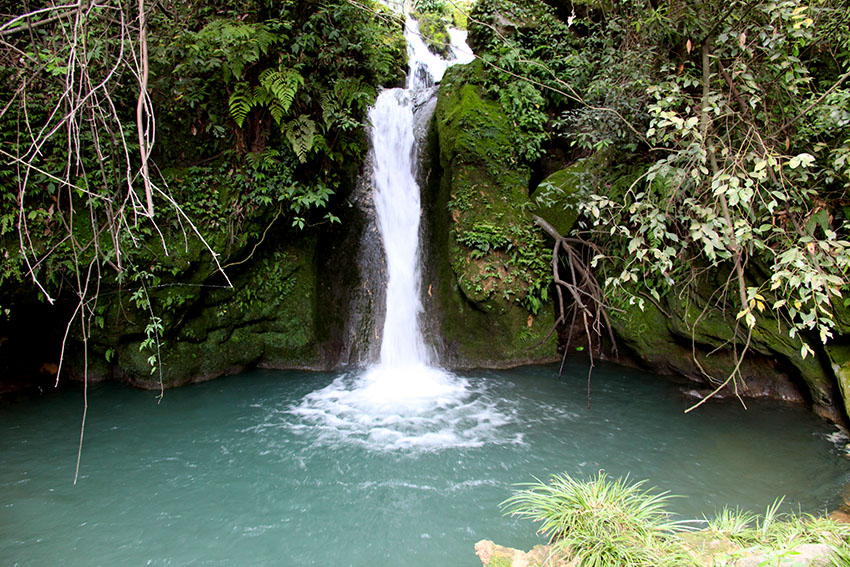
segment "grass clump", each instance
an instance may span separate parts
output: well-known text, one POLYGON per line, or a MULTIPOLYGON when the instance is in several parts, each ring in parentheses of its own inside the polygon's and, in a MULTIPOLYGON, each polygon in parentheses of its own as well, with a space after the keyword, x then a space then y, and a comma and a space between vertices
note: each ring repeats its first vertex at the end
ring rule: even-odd
POLYGON ((630 483, 628 478, 612 480, 603 471, 589 481, 579 481, 566 474, 552 476, 549 483, 534 482, 502 503, 505 510, 512 515, 527 518, 540 523, 539 532, 547 536, 554 552, 576 560, 579 567, 649 567, 694 565, 688 559, 681 545, 672 535, 681 529, 681 525, 672 521, 664 506, 669 497, 668 493, 654 493, 643 488, 644 482, 630 483))
POLYGON ((707 527, 701 533, 711 540, 715 546, 725 546, 727 551, 714 557, 714 564, 723 564, 736 558, 747 556, 758 556, 764 565, 776 565, 784 557, 793 557, 796 553, 795 548, 804 544, 822 544, 829 548, 831 565, 838 567, 850 567, 850 526, 839 523, 829 518, 799 513, 779 513, 781 498, 768 507, 764 515, 725 508, 707 522, 707 527))
POLYGON ((539 481, 527 485, 501 504, 510 515, 531 519, 540 524, 538 531, 548 538, 552 554, 562 556, 578 567, 714 567, 735 565, 743 558, 755 558, 759 565, 791 565, 798 553, 795 549, 804 544, 820 544, 833 567, 850 567, 850 526, 829 519, 808 514, 779 514, 782 499, 775 501, 763 515, 737 510, 723 509, 714 518, 703 520, 706 529, 696 530, 689 528, 694 522, 673 521, 665 506, 671 496, 644 487, 644 481, 632 482, 627 478, 613 480, 604 471, 589 480, 579 481, 566 474, 552 476, 547 484, 539 481))

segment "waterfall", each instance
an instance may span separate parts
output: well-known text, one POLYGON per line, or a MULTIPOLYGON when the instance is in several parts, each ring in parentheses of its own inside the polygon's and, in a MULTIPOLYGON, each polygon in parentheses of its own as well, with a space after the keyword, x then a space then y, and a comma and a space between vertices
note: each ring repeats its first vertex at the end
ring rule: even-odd
POLYGON ((374 201, 385 252, 388 275, 386 298, 386 314, 381 343, 379 368, 399 368, 423 366, 429 363, 428 353, 419 328, 419 318, 422 308, 420 297, 419 235, 420 231, 420 189, 415 178, 415 167, 418 154, 414 132, 414 113, 420 113, 419 120, 429 120, 434 106, 436 94, 435 84, 441 80, 448 65, 470 61, 473 55, 465 43, 465 32, 452 30, 452 55, 448 61, 430 52, 419 33, 417 21, 407 18, 405 30, 408 46, 409 71, 406 88, 385 90, 379 96, 369 115, 372 131, 371 137, 374 168, 374 201))
POLYGON ((435 105, 436 87, 449 64, 470 61, 473 57, 465 42, 465 32, 452 30, 452 57, 448 62, 429 52, 418 33, 418 23, 408 18, 405 32, 408 42, 409 75, 406 87, 382 91, 370 113, 373 173, 373 201, 384 248, 387 271, 386 312, 381 337, 380 361, 361 373, 348 373, 334 380, 329 386, 308 394, 300 405, 291 409, 291 414, 327 432, 329 443, 358 442, 375 449, 426 448, 481 445, 493 430, 506 422, 481 395, 470 388, 468 381, 432 365, 419 325, 421 311, 419 251, 420 217, 420 189, 416 181, 417 141, 414 132, 425 130, 420 126, 428 121, 435 105))
POLYGON ((396 367, 416 365, 427 363, 426 349, 419 328, 418 319, 422 308, 420 299, 419 238, 420 216, 420 190, 414 178, 413 159, 416 152, 413 130, 413 106, 409 91, 401 89, 393 89, 382 92, 369 115, 372 126, 374 181, 373 197, 384 248, 387 268, 386 311, 380 351, 380 366, 396 367))

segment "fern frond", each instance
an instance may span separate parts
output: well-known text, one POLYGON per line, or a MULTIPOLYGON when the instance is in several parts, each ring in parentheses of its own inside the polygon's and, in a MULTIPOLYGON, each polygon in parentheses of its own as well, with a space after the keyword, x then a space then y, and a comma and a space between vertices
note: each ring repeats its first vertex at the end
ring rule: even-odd
POLYGON ((286 114, 286 110, 280 103, 280 102, 275 99, 271 101, 271 103, 269 107, 270 113, 272 117, 279 126, 283 118, 286 114))
POLYGON ((300 115, 286 125, 285 132, 287 138, 300 162, 305 164, 308 153, 313 147, 316 128, 315 122, 305 115, 300 115))
POLYGON ((254 95, 250 86, 244 82, 239 82, 234 86, 234 91, 229 100, 229 108, 230 114, 236 123, 238 127, 242 127, 244 121, 254 104, 254 95))
POLYGON ((275 99, 273 94, 264 87, 260 85, 254 87, 253 94, 252 106, 267 106, 273 103, 275 99))
POLYGON ((337 98, 331 91, 323 93, 320 101, 320 105, 324 122, 329 128, 336 120, 336 116, 339 114, 340 110, 337 98))
POLYGON ((283 113, 287 113, 293 102, 299 86, 304 85, 304 79, 297 71, 291 70, 280 71, 280 70, 270 68, 263 71, 259 77, 260 84, 274 97, 283 113))
POLYGON ((372 103, 376 95, 375 88, 364 82, 358 77, 354 77, 338 80, 334 86, 334 90, 341 105, 345 107, 349 107, 354 104, 356 107, 367 106, 372 103))

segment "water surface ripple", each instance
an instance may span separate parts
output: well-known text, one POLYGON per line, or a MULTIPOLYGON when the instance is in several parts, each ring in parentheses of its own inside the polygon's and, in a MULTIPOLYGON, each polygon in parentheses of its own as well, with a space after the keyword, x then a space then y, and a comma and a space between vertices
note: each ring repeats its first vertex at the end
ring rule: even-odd
POLYGON ((682 496, 673 502, 675 512, 694 518, 728 505, 760 510, 782 494, 792 506, 814 511, 835 505, 842 486, 850 480, 849 464, 826 438, 833 429, 800 408, 754 402, 746 412, 735 402, 712 403, 689 415, 682 414, 687 403, 668 382, 614 366, 596 369, 592 410, 585 409, 584 368, 578 364, 559 380, 554 367, 532 367, 503 372, 472 372, 452 378, 465 391, 446 408, 437 403, 419 411, 368 408, 347 387, 363 376, 262 371, 169 391, 158 405, 154 394, 112 385, 95 388, 91 394, 80 482, 72 484, 82 402, 79 392, 64 392, 2 408, 0 488, 0 556, 4 565, 47 565, 92 566, 139 565, 270 566, 333 565, 369 567, 454 565, 476 567, 472 545, 482 537, 525 548, 537 542, 533 525, 502 516, 499 506, 517 484, 561 472, 588 477, 603 468, 613 475, 628 475, 682 496), (335 424, 322 414, 324 403, 341 420, 335 424))

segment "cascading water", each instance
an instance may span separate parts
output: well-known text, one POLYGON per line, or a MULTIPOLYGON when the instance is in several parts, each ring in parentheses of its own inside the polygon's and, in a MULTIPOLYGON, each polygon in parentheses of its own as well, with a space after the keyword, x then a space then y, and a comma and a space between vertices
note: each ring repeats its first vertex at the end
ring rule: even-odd
POLYGON ((412 100, 408 90, 393 89, 382 92, 369 115, 373 127, 372 140, 374 155, 374 202, 384 246, 388 278, 386 296, 387 307, 380 353, 380 367, 396 368, 422 365, 427 362, 426 349, 419 330, 418 319, 421 308, 419 282, 419 249, 420 201, 419 188, 413 176, 412 159, 414 147, 412 100))
POLYGON ((507 420, 479 392, 473 391, 467 381, 433 366, 419 328, 419 317, 421 312, 419 259, 420 191, 415 179, 417 144, 414 133, 416 124, 430 118, 436 92, 435 86, 449 64, 467 62, 473 58, 462 31, 452 30, 452 59, 443 60, 429 51, 419 35, 417 22, 408 18, 405 34, 408 40, 409 70, 407 88, 386 90, 381 93, 370 113, 374 170, 373 198, 387 263, 386 316, 381 337, 380 362, 360 375, 344 375, 325 388, 310 394, 292 412, 312 426, 323 427, 329 440, 344 437, 349 442, 359 441, 379 449, 480 445, 485 442, 499 442, 492 433, 507 420))

